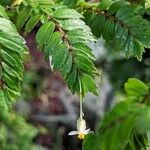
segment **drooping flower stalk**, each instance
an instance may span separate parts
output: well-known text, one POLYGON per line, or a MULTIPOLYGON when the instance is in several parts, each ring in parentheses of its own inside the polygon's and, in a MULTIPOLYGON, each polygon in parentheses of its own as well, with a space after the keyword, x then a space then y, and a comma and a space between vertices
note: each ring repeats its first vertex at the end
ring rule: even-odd
POLYGON ((78 135, 79 140, 80 139, 84 139, 86 134, 88 134, 90 130, 91 129, 86 129, 86 122, 83 118, 83 108, 82 104, 83 106, 82 94, 81 83, 79 79, 80 91, 79 95, 80 103, 80 116, 78 120, 77 121, 77 131, 72 131, 67 135, 78 135))
POLYGON ((81 82, 79 78, 79 86, 80 90, 79 94, 80 106, 80 117, 82 120, 83 116, 83 108, 82 103, 83 105, 82 95, 82 91, 81 82))

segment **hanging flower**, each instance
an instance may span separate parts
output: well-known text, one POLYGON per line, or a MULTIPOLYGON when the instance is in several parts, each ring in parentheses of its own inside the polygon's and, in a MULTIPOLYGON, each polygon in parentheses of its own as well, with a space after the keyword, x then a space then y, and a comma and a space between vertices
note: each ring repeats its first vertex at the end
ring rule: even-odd
POLYGON ((91 129, 86 129, 86 121, 84 119, 80 118, 77 120, 77 131, 71 131, 68 135, 72 136, 73 135, 78 135, 79 140, 80 139, 84 139, 86 134, 88 134, 90 130, 91 129))
POLYGON ((86 122, 83 118, 83 110, 82 106, 83 100, 82 93, 82 89, 80 80, 79 79, 80 91, 79 95, 80 101, 80 116, 78 120, 77 121, 77 131, 71 131, 68 135, 72 136, 73 135, 78 135, 79 140, 80 139, 84 139, 86 134, 88 134, 90 130, 91 129, 86 129, 86 122))

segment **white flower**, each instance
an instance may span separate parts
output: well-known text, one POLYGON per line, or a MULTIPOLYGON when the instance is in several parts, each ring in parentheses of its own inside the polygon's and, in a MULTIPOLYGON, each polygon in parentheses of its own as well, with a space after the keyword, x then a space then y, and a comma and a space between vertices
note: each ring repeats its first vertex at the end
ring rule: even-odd
POLYGON ((77 120, 77 131, 71 131, 68 135, 72 136, 73 135, 78 135, 79 140, 80 139, 84 139, 86 134, 88 134, 90 130, 91 129, 86 129, 86 123, 84 119, 80 118, 77 120))

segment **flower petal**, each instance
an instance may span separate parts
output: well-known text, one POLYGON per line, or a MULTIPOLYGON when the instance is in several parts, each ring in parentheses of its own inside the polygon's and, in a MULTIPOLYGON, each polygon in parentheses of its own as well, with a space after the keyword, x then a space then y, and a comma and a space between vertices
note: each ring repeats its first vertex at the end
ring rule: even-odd
POLYGON ((76 131, 72 131, 67 135, 73 136, 71 135, 76 135, 80 132, 76 131))
POLYGON ((88 129, 84 131, 84 134, 88 134, 90 130, 91 129, 88 129))

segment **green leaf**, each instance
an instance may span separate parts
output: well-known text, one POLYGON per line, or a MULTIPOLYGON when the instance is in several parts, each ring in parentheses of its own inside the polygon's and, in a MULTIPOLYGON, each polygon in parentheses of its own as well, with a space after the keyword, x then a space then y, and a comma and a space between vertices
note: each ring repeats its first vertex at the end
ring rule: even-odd
POLYGON ((83 86, 85 89, 85 91, 89 91, 89 92, 93 93, 93 94, 98 96, 98 93, 96 84, 94 80, 87 74, 83 74, 81 77, 81 82, 83 86))
MULTIPOLYGON (((125 149, 127 143, 129 138, 132 133, 132 130, 134 126, 135 116, 135 114, 130 113, 130 108, 128 103, 124 102, 119 102, 121 103, 116 104, 110 112, 104 116, 103 121, 102 119, 98 132, 97 130, 95 141, 94 139, 95 146, 92 147, 96 148, 94 150, 100 149, 105 150, 116 150, 125 149)), ((88 150, 87 144, 84 143, 84 148, 88 150)), ((89 141, 89 142, 90 137, 86 137, 89 138, 89 139, 85 139, 89 141)))
POLYGON ((72 65, 71 71, 67 74, 66 78, 65 78, 68 86, 73 92, 74 90, 73 91, 74 88, 75 83, 76 85, 77 73, 77 69, 73 66, 72 65))
POLYGON ((146 132, 150 131, 150 107, 148 106, 149 107, 145 107, 141 109, 136 119, 136 121, 135 125, 138 132, 139 133, 148 133, 146 132))
POLYGON ((5 6, 10 5, 10 0, 1 0, 0 3, 0 5, 7 7, 5 6))
MULTIPOLYGON (((36 36, 36 40, 38 44, 38 47, 43 50, 45 58, 46 59, 52 58, 52 63, 54 71, 59 71, 63 76, 68 86, 73 94, 75 93, 79 94, 79 80, 84 73, 85 75, 85 73, 90 76, 90 83, 94 88, 94 78, 97 74, 96 67, 95 69, 93 62, 91 61, 96 59, 95 58, 91 50, 86 44, 91 41, 95 41, 95 39, 92 34, 90 28, 79 18, 83 18, 83 16, 73 9, 67 9, 66 7, 62 7, 58 8, 53 6, 54 11, 49 18, 49 21, 43 24, 39 29, 36 36)), ((86 91, 82 92, 84 97, 85 96, 87 92, 92 92, 97 95, 96 89, 90 89, 90 87, 87 87, 86 91)))
MULTIPOLYGON (((14 70, 6 64, 2 62, 3 70, 4 71, 10 76, 14 77, 15 78, 19 78, 17 79, 22 80, 23 77, 22 74, 20 74, 14 70)), ((17 68, 16 70, 18 71, 17 68)))
POLYGON ((0 31, 11 33, 16 33, 16 31, 12 24, 8 19, 0 17, 0 31))
POLYGON ((93 75, 94 73, 97 74, 96 69, 94 66, 92 61, 83 55, 79 54, 75 54, 75 56, 74 60, 78 68, 80 69, 84 72, 90 75, 93 75))
POLYGON ((63 21, 62 20, 60 24, 64 30, 68 30, 81 29, 85 29, 89 30, 91 29, 87 26, 85 24, 82 20, 78 19, 67 19, 63 21))
MULTIPOLYGON (((122 7, 117 11, 116 16, 115 16, 118 21, 118 25, 120 21, 121 25, 121 27, 117 29, 116 34, 113 36, 118 37, 118 43, 120 37, 120 48, 124 50, 122 51, 125 51, 127 57, 134 56, 141 60, 143 52, 144 52, 144 47, 146 47, 146 48, 150 46, 150 42, 149 35, 150 37, 149 23, 140 16, 135 14, 134 9, 130 6, 126 6, 122 7), (121 33, 122 30, 122 34, 117 34, 120 32, 121 33), (122 40, 122 37, 124 37, 124 40, 122 40)), ((115 42, 115 37, 114 40, 115 42)), ((117 44, 117 41, 116 42, 117 44)))
POLYGON ((136 149, 134 150, 139 149, 147 150, 149 146, 148 145, 148 139, 146 134, 140 134, 135 132, 135 133, 132 134, 134 135, 130 137, 133 138, 129 141, 132 141, 129 143, 133 142, 132 143, 131 147, 132 146, 131 148, 135 147, 133 148, 136 149))
POLYGON ((54 10, 53 17, 56 18, 72 18, 76 19, 77 18, 82 18, 84 17, 75 10, 73 9, 59 9, 55 11, 54 10))
POLYGON ((66 5, 71 8, 74 8, 76 5, 78 0, 64 0, 63 3, 64 1, 64 5, 66 5))
POLYGON ((98 7, 103 10, 107 10, 115 1, 116 0, 101 0, 101 1, 98 7))
POLYGON ((134 40, 134 54, 140 62, 141 60, 142 62, 142 55, 144 51, 145 53, 145 50, 142 44, 143 43, 138 42, 140 41, 134 40))
MULTIPOLYGON (((117 51, 121 51, 125 54, 127 58, 135 56, 140 62, 142 60, 142 56, 144 52, 144 48, 149 48, 150 46, 150 27, 149 29, 150 24, 147 20, 143 19, 142 16, 137 13, 136 8, 127 2, 123 1, 118 1, 108 0, 104 1, 102 0, 100 3, 99 8, 95 9, 86 19, 91 20, 86 22, 88 22, 88 23, 91 27, 93 33, 98 37, 102 36, 100 35, 102 34, 108 46, 112 48, 117 51), (108 11, 103 11, 103 10, 107 10, 108 11)), ((72 39, 72 41, 74 40, 76 39, 72 39)))
POLYGON ((103 29, 105 25, 105 16, 101 15, 97 16, 98 15, 95 15, 92 20, 91 22, 91 26, 92 32, 96 37, 100 37, 103 31, 103 29))
POLYGON ((68 55, 64 63, 64 65, 62 69, 61 70, 62 73, 64 77, 65 79, 67 74, 68 74, 68 72, 69 74, 72 68, 73 60, 72 55, 68 53, 68 55))
POLYGON ((62 43, 58 45, 57 49, 55 49, 53 56, 52 62, 54 70, 57 70, 62 68, 66 59, 68 54, 68 50, 67 46, 62 43))
POLYGON ((14 68, 15 66, 15 69, 20 70, 24 69, 23 68, 20 64, 24 62, 21 61, 21 59, 20 55, 15 54, 14 52, 12 53, 8 50, 5 49, 5 52, 2 48, 1 50, 1 56, 4 60, 5 63, 5 60, 8 64, 14 68))
MULTIPOLYGON (((106 42, 111 42, 112 39, 114 35, 114 31, 115 25, 113 21, 111 20, 107 20, 105 23, 104 29, 103 30, 105 31, 105 35, 103 32, 103 36, 106 40, 106 42)), ((116 35, 116 37, 117 37, 117 36, 116 35)))
POLYGON ((41 26, 36 35, 36 40, 38 44, 38 46, 41 50, 44 46, 45 45, 47 45, 50 41, 52 35, 55 27, 55 24, 51 22, 49 22, 45 23, 45 24, 41 26))
POLYGON ((24 8, 20 10, 18 14, 18 16, 16 22, 16 26, 19 31, 22 27, 23 27, 25 23, 28 19, 32 11, 33 10, 29 7, 22 7, 24 8))
POLYGON ((73 47, 76 49, 74 49, 75 53, 79 54, 80 55, 84 55, 90 59, 95 60, 95 58, 94 54, 93 54, 91 49, 86 45, 82 43, 75 43, 74 45, 73 43, 73 47))
POLYGON ((29 34, 40 20, 41 19, 43 15, 39 14, 31 17, 30 18, 26 24, 25 29, 25 36, 28 32, 29 34))
POLYGON ((56 48, 57 50, 58 45, 62 42, 62 38, 61 33, 57 32, 54 32, 52 36, 51 37, 50 41, 49 42, 45 47, 44 49, 44 53, 45 59, 48 59, 50 55, 51 56, 52 56, 55 50, 56 48))
POLYGON ((125 84, 125 90, 129 96, 133 96, 138 98, 141 97, 145 96, 146 93, 148 93, 148 86, 144 84, 144 83, 139 80, 134 78, 132 78, 128 79, 128 80, 125 84))
POLYGON ((1 6, 0 7, 0 16, 4 18, 8 19, 8 17, 6 13, 4 8, 1 6))
MULTIPOLYGON (((15 90, 13 91, 18 91, 20 87, 18 85, 18 80, 14 78, 9 74, 7 74, 6 70, 3 71, 6 73, 3 74, 3 78, 2 78, 5 82, 6 85, 5 86, 10 88, 11 89, 15 90)), ((5 66, 4 65, 4 67, 5 67, 5 66)))
POLYGON ((4 93, 1 89, 0 92, 0 106, 6 108, 4 109, 8 109, 9 101, 8 103, 7 97, 5 97, 4 93))
POLYGON ((123 0, 118 1, 116 0, 116 2, 112 4, 109 8, 108 12, 111 14, 115 14, 119 9, 120 8, 126 5, 128 3, 125 1, 121 1, 123 0))
POLYGON ((25 40, 18 34, 15 27, 9 20, 2 18, 0 18, 0 25, 1 23, 0 30, 0 65, 1 63, 0 72, 0 82, 3 83, 0 88, 0 106, 1 106, 7 109, 11 106, 11 103, 15 101, 18 96, 20 96, 20 85, 22 81, 23 75, 23 61, 24 53, 28 52, 27 51, 27 48, 25 44, 25 40))
POLYGON ((91 133, 91 134, 86 135, 85 140, 83 142, 82 149, 85 150, 92 150, 90 149, 94 150, 98 150, 99 144, 98 140, 96 139, 99 138, 95 135, 91 133))
MULTIPOLYGON (((98 131, 96 131, 95 135, 91 134, 90 134, 86 137, 84 142, 82 146, 83 146, 83 149, 87 150, 91 150, 91 148, 94 150, 100 149, 105 150, 135 150, 139 149, 140 150, 147 150, 148 148, 148 143, 147 132, 149 132, 150 128, 150 109, 149 105, 144 105, 146 104, 139 102, 141 101, 128 101, 128 98, 126 101, 122 101, 116 104, 115 105, 109 112, 105 114, 103 118, 100 122, 98 129, 98 131)), ((129 94, 139 96, 139 95, 136 94, 140 91, 140 96, 144 94, 147 92, 145 97, 148 101, 149 97, 149 91, 147 91, 147 86, 142 82, 136 79, 132 78, 128 80, 129 81, 125 84, 125 88, 130 92, 126 94, 129 94)))
POLYGON ((2 77, 2 66, 0 66, 0 81, 2 77))
POLYGON ((10 50, 15 52, 22 53, 26 53, 27 51, 27 49, 25 45, 24 46, 25 42, 20 36, 16 34, 12 34, 11 32, 8 37, 8 32, 7 34, 3 32, 0 31, 0 45, 3 47, 5 47, 10 50))
POLYGON ((82 43, 86 44, 91 41, 95 41, 95 39, 91 33, 86 31, 87 30, 75 29, 70 31, 67 33, 68 38, 72 44, 77 43, 82 43))

